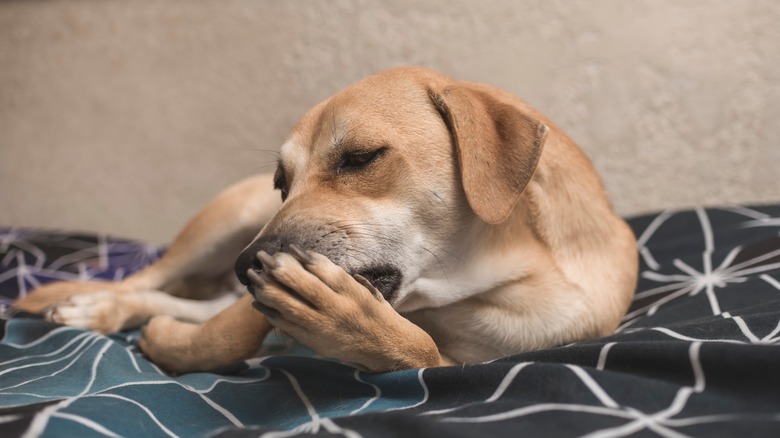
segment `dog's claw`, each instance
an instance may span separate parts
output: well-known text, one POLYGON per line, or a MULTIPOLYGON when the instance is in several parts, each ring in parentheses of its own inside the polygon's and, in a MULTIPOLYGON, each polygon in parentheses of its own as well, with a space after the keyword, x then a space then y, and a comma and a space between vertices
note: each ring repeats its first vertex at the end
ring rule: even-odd
POLYGON ((278 262, 270 255, 263 250, 257 252, 256 256, 267 269, 271 270, 276 269, 280 266, 278 262))
POLYGON ((381 292, 369 282, 366 278, 359 274, 354 274, 353 277, 357 282, 369 290, 376 299, 381 302, 385 300, 381 292))
POLYGON ((315 263, 315 259, 307 252, 303 250, 296 245, 290 243, 289 248, 289 253, 294 257, 301 263, 305 265, 311 265, 315 263))
POLYGON ((258 287, 262 287, 265 283, 265 280, 263 280, 262 276, 256 271, 252 269, 248 269, 250 270, 247 270, 247 275, 251 280, 254 284, 254 285, 258 287))
POLYGON ((54 313, 56 309, 56 305, 51 305, 42 310, 42 314, 45 320, 52 322, 54 322, 53 319, 54 313))

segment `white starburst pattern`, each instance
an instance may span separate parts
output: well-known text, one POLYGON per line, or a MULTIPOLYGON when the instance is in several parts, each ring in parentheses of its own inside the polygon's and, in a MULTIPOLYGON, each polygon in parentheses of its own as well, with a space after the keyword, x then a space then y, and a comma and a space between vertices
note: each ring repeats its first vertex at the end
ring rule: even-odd
MULTIPOLYGON (((649 270, 642 272, 642 278, 664 284, 654 288, 636 293, 634 302, 657 296, 662 296, 645 305, 630 311, 624 318, 624 323, 617 331, 624 330, 645 316, 652 316, 663 306, 685 295, 694 296, 704 292, 713 315, 724 315, 716 291, 720 288, 725 288, 728 284, 745 282, 755 275, 780 269, 780 262, 764 263, 780 256, 780 249, 767 252, 736 264, 733 263, 744 247, 738 246, 729 251, 717 267, 713 268, 713 256, 715 252, 714 235, 707 212, 699 207, 695 211, 700 223, 704 242, 704 249, 701 256, 703 269, 698 270, 679 258, 674 259, 672 264, 678 272, 669 274, 657 272, 661 267, 656 261, 647 245, 650 238, 674 213, 666 212, 658 215, 638 239, 639 251, 649 270)), ((777 218, 771 218, 753 210, 742 208, 731 211, 754 218, 747 225, 758 221, 764 224, 775 223, 777 218)))
POLYGON ((86 239, 82 236, 71 237, 22 229, 12 228, 0 231, 0 286, 9 281, 15 283, 13 296, 0 295, 0 314, 6 313, 14 300, 25 296, 32 290, 49 281, 83 281, 97 278, 120 280, 128 274, 144 267, 157 260, 160 255, 160 248, 154 245, 118 240, 112 240, 101 234, 86 239), (41 248, 41 243, 67 249, 65 254, 53 257, 41 248), (111 253, 111 263, 108 262, 111 253))
MULTIPOLYGON (((624 424, 592 431, 581 436, 591 438, 613 438, 629 436, 645 430, 666 437, 686 437, 689 436, 675 429, 695 425, 754 419, 765 421, 780 422, 780 414, 757 414, 749 412, 678 418, 694 395, 704 392, 706 388, 706 380, 700 357, 702 342, 691 342, 688 348, 688 357, 693 375, 692 385, 680 386, 668 407, 652 412, 646 412, 642 409, 620 403, 582 367, 571 365, 565 365, 599 401, 600 405, 569 403, 550 403, 536 404, 505 411, 478 416, 447 416, 439 420, 446 423, 489 423, 509 421, 547 412, 572 412, 603 416, 626 420, 624 424)), ((506 377, 514 380, 521 369, 534 364, 526 363, 516 365, 506 377)), ((505 390, 509 383, 504 379, 496 392, 505 390)), ((612 345, 607 344, 602 351, 604 357, 612 345)), ((499 398, 492 397, 484 402, 490 404, 499 398)), ((446 410, 447 414, 460 408, 446 410)))

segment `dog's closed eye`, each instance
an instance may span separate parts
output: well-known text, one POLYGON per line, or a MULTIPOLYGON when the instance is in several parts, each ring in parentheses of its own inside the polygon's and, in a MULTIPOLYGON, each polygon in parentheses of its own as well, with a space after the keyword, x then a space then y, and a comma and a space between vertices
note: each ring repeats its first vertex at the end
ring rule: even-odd
POLYGON ((288 195, 288 190, 285 173, 283 167, 279 165, 274 175, 274 189, 280 190, 281 194, 282 202, 284 202, 288 195))
POLYGON ((355 171, 360 170, 366 167, 377 159, 387 151, 387 147, 380 147, 380 148, 368 151, 363 150, 355 151, 348 151, 343 154, 338 164, 337 171, 338 173, 355 171))

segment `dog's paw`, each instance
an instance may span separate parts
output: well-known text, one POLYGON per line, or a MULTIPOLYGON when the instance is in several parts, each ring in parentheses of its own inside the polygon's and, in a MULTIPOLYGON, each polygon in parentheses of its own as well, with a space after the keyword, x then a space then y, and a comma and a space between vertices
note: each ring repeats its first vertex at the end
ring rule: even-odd
POLYGON ((126 291, 127 287, 119 283, 93 280, 94 281, 61 281, 49 283, 39 287, 30 292, 25 296, 17 300, 13 305, 13 308, 33 313, 41 313, 48 309, 65 301, 69 298, 76 295, 81 295, 109 291, 115 291, 120 293, 126 291))
POLYGON ((112 333, 121 330, 127 318, 126 310, 117 295, 109 291, 102 291, 93 293, 74 295, 61 303, 51 306, 44 311, 44 317, 49 321, 75 327, 83 328, 104 334, 112 333))
POLYGON ((429 335, 397 313, 375 288, 365 278, 352 276, 325 256, 291 247, 290 253, 277 253, 273 257, 261 251, 258 256, 264 267, 262 274, 249 270, 248 274, 256 301, 253 305, 266 316, 271 323, 324 356, 335 357, 345 362, 358 364, 371 371, 385 371, 395 369, 438 365, 440 361, 439 352, 429 335))

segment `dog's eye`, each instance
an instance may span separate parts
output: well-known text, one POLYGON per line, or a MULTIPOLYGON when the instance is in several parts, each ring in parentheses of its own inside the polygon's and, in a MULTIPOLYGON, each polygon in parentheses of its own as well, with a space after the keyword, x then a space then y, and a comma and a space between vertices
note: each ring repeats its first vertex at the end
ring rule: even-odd
POLYGON ((370 164, 383 154, 387 149, 383 147, 370 151, 357 151, 347 152, 343 154, 339 163, 338 168, 338 172, 353 171, 364 168, 370 164))
POLYGON ((287 199, 288 195, 288 190, 286 186, 286 183, 282 180, 276 179, 274 182, 274 189, 280 190, 281 194, 282 202, 283 202, 287 199))
POLYGON ((274 189, 280 190, 281 194, 282 202, 286 200, 288 196, 288 190, 285 176, 284 172, 280 166, 277 170, 274 176, 274 189))
POLYGON ((282 202, 283 202, 287 199, 288 195, 288 191, 286 185, 287 184, 282 183, 281 184, 275 185, 275 190, 276 189, 280 190, 282 202))

